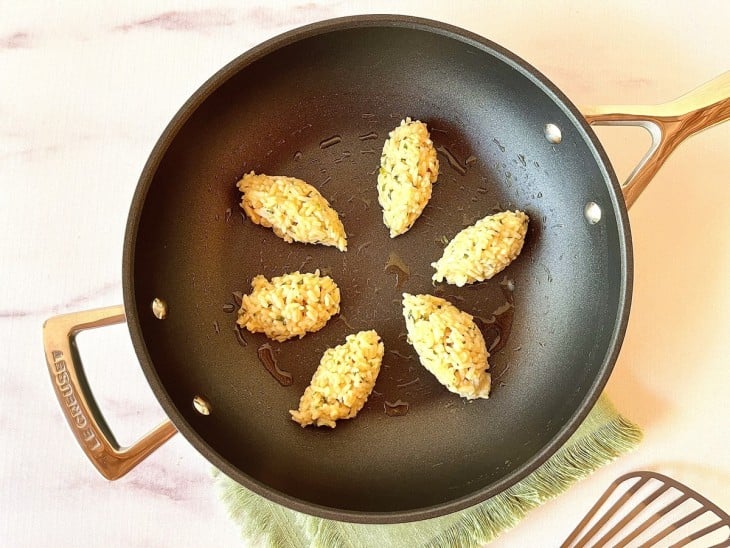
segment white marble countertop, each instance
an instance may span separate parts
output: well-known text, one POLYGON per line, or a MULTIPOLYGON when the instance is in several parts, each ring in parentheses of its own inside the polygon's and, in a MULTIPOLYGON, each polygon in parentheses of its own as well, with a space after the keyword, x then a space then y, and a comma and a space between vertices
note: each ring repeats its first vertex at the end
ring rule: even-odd
MULTIPOLYGON (((0 213, 0 346, 5 354, 0 382, 0 493, 0 546, 235 546, 239 534, 213 495, 207 462, 179 435, 127 476, 113 484, 102 479, 84 457, 61 416, 45 368, 41 339, 41 323, 52 314, 120 303, 122 242, 128 208, 141 167, 163 128, 187 97, 221 66, 260 41, 301 24, 346 14, 395 11, 392 1, 206 2, 152 0, 144 3, 32 2, 0 3, 0 213)), ((704 132, 680 147, 631 211, 635 253, 634 302, 626 339, 607 391, 619 408, 645 428, 646 438, 638 450, 605 468, 537 510, 493 546, 556 546, 613 478, 627 471, 647 468, 664 472, 692 485, 725 508, 730 508, 730 461, 727 340, 730 333, 730 123, 704 132)), ((548 2, 401 2, 397 12, 439 19, 479 33, 518 53, 552 79, 577 104, 661 102, 672 98, 730 69, 729 2, 570 2, 555 0, 548 2)), ((137 365, 124 325, 81 335, 79 344, 99 401, 122 442, 131 441, 163 416, 137 365)), ((626 172, 647 141, 626 133, 602 133, 619 172, 626 172)))

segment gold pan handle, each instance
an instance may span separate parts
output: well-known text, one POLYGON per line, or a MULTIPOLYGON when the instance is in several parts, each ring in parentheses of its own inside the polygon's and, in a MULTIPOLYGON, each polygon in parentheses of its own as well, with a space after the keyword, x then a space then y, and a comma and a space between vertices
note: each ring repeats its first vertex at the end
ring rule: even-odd
POLYGON ((142 461, 176 433, 176 429, 168 419, 131 446, 122 448, 117 443, 96 404, 87 383, 75 342, 75 335, 84 330, 125 322, 123 306, 115 306, 61 315, 50 318, 43 324, 43 336, 46 359, 55 392, 64 414, 78 442, 88 457, 102 475, 111 481, 120 478, 142 461))
POLYGON ((730 118, 730 70, 684 95, 670 102, 657 105, 639 106, 613 105, 581 108, 581 111, 590 125, 638 125, 648 130, 652 138, 652 145, 647 153, 632 172, 622 187, 627 207, 632 205, 677 146, 688 137, 730 118))

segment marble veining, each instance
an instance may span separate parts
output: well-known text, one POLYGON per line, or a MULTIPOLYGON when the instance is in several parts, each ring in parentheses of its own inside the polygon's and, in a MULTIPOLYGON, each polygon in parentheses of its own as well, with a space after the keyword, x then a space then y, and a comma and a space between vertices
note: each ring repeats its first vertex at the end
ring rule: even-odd
POLYGON ((204 9, 206 10, 172 11, 167 11, 151 17, 137 20, 132 22, 114 27, 114 29, 126 32, 137 29, 159 29, 169 31, 193 31, 206 32, 222 26, 229 26, 233 24, 231 11, 225 10, 204 9))
POLYGON ((19 31, 0 37, 0 49, 18 49, 31 47, 32 43, 31 35, 27 32, 19 31))
POLYGON ((96 289, 93 289, 82 294, 71 297, 62 304, 54 304, 46 306, 20 309, 0 309, 0 319, 8 318, 39 317, 43 317, 87 308, 87 303, 99 297, 109 295, 113 290, 117 290, 121 288, 121 282, 116 281, 114 282, 109 282, 96 289))

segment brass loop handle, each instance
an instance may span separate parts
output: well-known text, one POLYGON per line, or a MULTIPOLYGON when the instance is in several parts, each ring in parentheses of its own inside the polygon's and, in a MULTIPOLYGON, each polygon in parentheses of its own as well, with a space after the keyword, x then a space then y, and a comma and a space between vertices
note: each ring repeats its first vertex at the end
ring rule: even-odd
POLYGON ((631 206, 656 174, 669 156, 682 141, 699 132, 730 118, 730 70, 671 102, 657 105, 639 106, 614 105, 581 108, 581 111, 590 125, 637 125, 645 128, 651 133, 652 143, 650 149, 632 172, 622 187, 627 208, 631 206))
POLYGON ((111 481, 120 478, 142 461, 176 433, 176 429, 170 421, 166 420, 131 446, 122 448, 117 443, 96 404, 87 383, 75 344, 75 337, 80 331, 125 322, 124 308, 120 305, 56 316, 49 319, 43 325, 44 346, 47 364, 55 392, 64 414, 78 442, 88 457, 102 475, 111 481))

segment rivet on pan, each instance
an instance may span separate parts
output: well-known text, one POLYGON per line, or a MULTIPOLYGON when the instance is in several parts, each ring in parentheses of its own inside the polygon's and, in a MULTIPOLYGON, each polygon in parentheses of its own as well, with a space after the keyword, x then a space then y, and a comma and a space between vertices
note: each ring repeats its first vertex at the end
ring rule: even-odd
POLYGON ((153 313, 155 317, 161 320, 166 318, 167 314, 167 306, 165 302, 159 298, 155 298, 152 302, 151 308, 153 313))
POLYGON ((561 143, 562 137, 561 131, 555 124, 549 123, 545 125, 544 131, 546 139, 551 143, 556 144, 561 143))
POLYGON ((594 202, 588 202, 584 209, 584 213, 585 217, 590 224, 594 224, 598 223, 601 219, 602 213, 600 206, 594 202))
POLYGON ((193 399, 193 406, 197 412, 202 415, 206 416, 210 415, 211 411, 211 407, 208 401, 200 396, 195 396, 193 399))

